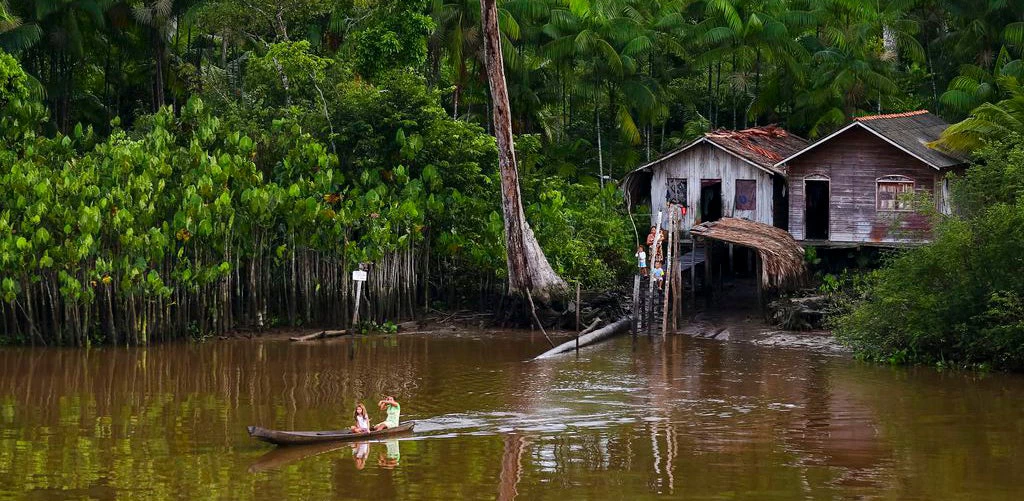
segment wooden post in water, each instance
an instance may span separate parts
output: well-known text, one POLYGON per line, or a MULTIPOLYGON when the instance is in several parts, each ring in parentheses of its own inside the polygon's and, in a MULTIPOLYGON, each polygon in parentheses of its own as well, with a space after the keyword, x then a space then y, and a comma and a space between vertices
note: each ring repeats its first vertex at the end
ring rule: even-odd
MULTIPOLYGON (((647 319, 647 334, 651 335, 651 326, 654 309, 653 306, 654 282, 653 271, 655 266, 656 258, 660 249, 661 239, 661 228, 663 220, 663 211, 658 211, 657 222, 655 229, 655 236, 650 251, 649 262, 650 272, 648 273, 649 283, 647 299, 647 311, 645 312, 647 319)), ((668 208, 671 208, 671 204, 669 204, 668 208)))
POLYGON ((580 286, 580 281, 577 281, 576 296, 576 329, 578 334, 580 331, 580 327, 581 305, 580 301, 581 299, 580 286))
POLYGON ((640 301, 640 288, 641 278, 638 270, 634 278, 633 293, 633 335, 636 336, 641 328, 640 301))
POLYGON ((667 260, 666 258, 663 292, 663 315, 661 328, 663 337, 665 337, 667 332, 669 311, 669 295, 674 293, 672 286, 673 261, 674 257, 673 251, 673 247, 675 236, 675 213, 670 204, 669 221, 669 231, 667 249, 667 260))

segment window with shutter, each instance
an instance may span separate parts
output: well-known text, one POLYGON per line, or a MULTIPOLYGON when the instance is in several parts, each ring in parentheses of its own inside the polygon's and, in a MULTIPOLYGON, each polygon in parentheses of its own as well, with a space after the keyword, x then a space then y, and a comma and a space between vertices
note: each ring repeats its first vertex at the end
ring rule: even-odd
POLYGON ((876 207, 877 211, 912 211, 912 202, 910 199, 914 191, 914 181, 908 177, 902 176, 886 176, 876 180, 876 207))

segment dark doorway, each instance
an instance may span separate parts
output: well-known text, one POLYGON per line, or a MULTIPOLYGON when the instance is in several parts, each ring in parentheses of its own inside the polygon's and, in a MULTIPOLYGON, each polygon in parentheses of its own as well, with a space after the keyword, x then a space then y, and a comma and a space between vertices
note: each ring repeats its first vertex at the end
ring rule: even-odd
POLYGON ((702 222, 718 221, 722 216, 722 185, 720 179, 701 179, 701 197, 700 201, 701 217, 702 222))
POLYGON ((780 174, 773 177, 773 218, 774 226, 787 231, 789 230, 789 213, 788 190, 785 179, 780 174))
POLYGON ((805 189, 806 202, 805 209, 805 240, 829 240, 829 219, 830 193, 829 180, 805 180, 805 189))

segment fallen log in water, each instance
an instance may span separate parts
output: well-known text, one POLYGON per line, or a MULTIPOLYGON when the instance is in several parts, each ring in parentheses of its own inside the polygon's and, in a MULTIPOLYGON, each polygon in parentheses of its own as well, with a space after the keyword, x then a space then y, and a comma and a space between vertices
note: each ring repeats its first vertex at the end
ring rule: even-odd
POLYGON ((291 336, 290 341, 297 342, 301 342, 319 339, 323 339, 343 336, 349 334, 347 330, 325 330, 320 332, 302 336, 292 337, 291 336))
POLYGON ((595 330, 602 321, 600 317, 594 319, 592 323, 584 329, 578 333, 578 336, 582 336, 587 334, 595 330))
POLYGON ((612 337, 629 330, 633 317, 627 316, 611 324, 590 333, 578 337, 561 344, 551 349, 536 357, 535 360, 548 358, 583 347, 591 345, 612 337))

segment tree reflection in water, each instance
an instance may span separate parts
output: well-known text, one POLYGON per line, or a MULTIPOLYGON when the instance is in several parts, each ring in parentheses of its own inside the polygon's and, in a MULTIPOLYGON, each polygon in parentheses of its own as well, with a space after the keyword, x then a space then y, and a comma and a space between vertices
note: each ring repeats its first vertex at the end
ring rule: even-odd
POLYGON ((776 499, 854 497, 925 498, 1013 498, 1018 471, 1024 471, 1024 434, 1018 402, 1024 400, 1024 378, 1006 375, 978 375, 873 367, 822 353, 671 336, 665 339, 623 338, 564 358, 541 362, 525 362, 547 344, 539 334, 474 332, 455 335, 368 336, 303 345, 267 340, 180 344, 134 349, 53 350, 0 349, 0 498, 64 499, 69 497, 216 498, 246 499, 315 498, 528 498, 640 498, 660 496, 721 497, 729 493, 776 499), (334 444, 270 450, 249 438, 244 427, 253 423, 277 429, 336 429, 347 425, 352 401, 378 398, 392 392, 403 404, 403 417, 418 420, 416 435, 392 444, 334 444))

